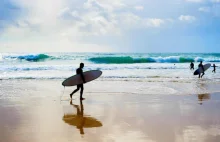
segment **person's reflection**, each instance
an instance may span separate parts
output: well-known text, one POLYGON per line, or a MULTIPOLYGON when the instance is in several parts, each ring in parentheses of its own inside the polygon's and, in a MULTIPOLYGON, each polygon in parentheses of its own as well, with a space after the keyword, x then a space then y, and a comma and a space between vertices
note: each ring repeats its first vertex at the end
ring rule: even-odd
POLYGON ((208 94, 198 94, 198 100, 200 105, 202 105, 204 101, 210 99, 210 94, 206 93, 208 94))
POLYGON ((77 110, 77 117, 78 115, 80 122, 79 120, 79 125, 76 127, 80 130, 80 134, 84 134, 83 125, 84 127, 85 122, 85 118, 83 117, 84 113, 84 110, 82 100, 80 100, 80 109, 78 105, 76 105, 72 104, 72 99, 70 102, 70 105, 74 105, 72 106, 75 107, 77 110))
POLYGON ((83 104, 81 99, 80 102, 80 108, 78 105, 74 105, 71 99, 70 104, 71 105, 75 108, 76 108, 77 114, 64 114, 63 119, 63 121, 66 121, 64 122, 70 125, 75 126, 76 126, 77 129, 79 129, 81 135, 85 134, 84 133, 84 128, 101 127, 102 125, 102 123, 94 118, 88 116, 84 116, 84 109, 83 104))

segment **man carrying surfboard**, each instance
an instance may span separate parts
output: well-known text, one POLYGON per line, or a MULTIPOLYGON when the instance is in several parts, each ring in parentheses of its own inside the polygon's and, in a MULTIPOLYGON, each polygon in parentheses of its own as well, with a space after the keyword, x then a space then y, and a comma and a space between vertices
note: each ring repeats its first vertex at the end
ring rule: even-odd
MULTIPOLYGON (((72 99, 72 95, 75 93, 80 89, 80 100, 84 100, 83 96, 82 98, 84 88, 83 84, 79 84, 78 86, 77 84, 77 89, 76 89, 70 94, 70 98, 72 99)), ((86 83, 85 78, 83 74, 83 70, 82 70, 84 66, 84 63, 80 63, 80 67, 76 70, 76 74, 79 74, 81 77, 83 81, 83 83, 86 83)))
POLYGON ((199 79, 201 74, 202 73, 201 79, 205 73, 204 74, 205 69, 204 71, 204 67, 201 60, 200 63, 198 66, 200 68, 201 67, 202 68, 202 72, 200 73, 199 74, 199 79))

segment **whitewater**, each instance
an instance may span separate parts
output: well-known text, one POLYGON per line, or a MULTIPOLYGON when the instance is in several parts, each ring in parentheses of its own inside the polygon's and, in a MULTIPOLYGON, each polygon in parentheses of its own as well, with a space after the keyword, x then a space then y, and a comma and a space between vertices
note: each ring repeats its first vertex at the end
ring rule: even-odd
MULTIPOLYGON (((102 70, 104 75, 99 79, 110 80, 124 80, 159 81, 181 81, 185 82, 197 80, 197 76, 193 76, 193 71, 190 70, 189 67, 190 62, 194 62, 196 69, 200 61, 203 61, 204 64, 208 63, 215 64, 219 67, 220 59, 220 54, 218 53, 149 53, 0 53, 0 80, 15 79, 63 79, 73 75, 81 62, 85 63, 84 71, 93 70, 102 70)), ((211 67, 206 73, 205 78, 209 81, 220 81, 218 67, 216 73, 212 73, 213 68, 211 67)))

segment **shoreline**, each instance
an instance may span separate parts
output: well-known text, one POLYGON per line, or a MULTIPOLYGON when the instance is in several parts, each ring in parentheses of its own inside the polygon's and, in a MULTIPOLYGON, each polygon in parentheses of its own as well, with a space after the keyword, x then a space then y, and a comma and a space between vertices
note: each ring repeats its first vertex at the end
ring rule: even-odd
MULTIPOLYGON (((120 93, 128 93, 144 95, 157 94, 161 94, 161 95, 165 94, 178 95, 189 95, 207 93, 213 93, 220 92, 220 82, 209 82, 206 80, 196 80, 193 82, 181 82, 172 81, 174 82, 164 81, 153 81, 147 80, 149 81, 139 79, 137 80, 114 80, 98 79, 84 84, 84 92, 90 93, 91 92, 120 93)), ((12 84, 21 83, 26 85, 24 87, 29 85, 29 84, 33 86, 35 85, 41 87, 41 86, 37 85, 43 83, 46 85, 54 85, 49 89, 54 89, 55 87, 57 92, 60 92, 64 90, 70 92, 76 88, 76 86, 69 87, 65 87, 61 85, 64 79, 11 79, 4 80, 0 80, 0 86, 8 85, 12 84)))

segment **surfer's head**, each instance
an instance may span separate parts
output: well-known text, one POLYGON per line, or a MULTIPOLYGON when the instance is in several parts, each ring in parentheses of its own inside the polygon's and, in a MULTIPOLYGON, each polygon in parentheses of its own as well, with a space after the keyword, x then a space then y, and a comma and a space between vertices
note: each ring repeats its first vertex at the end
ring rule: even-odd
POLYGON ((84 63, 80 63, 80 68, 83 68, 84 67, 84 63))

